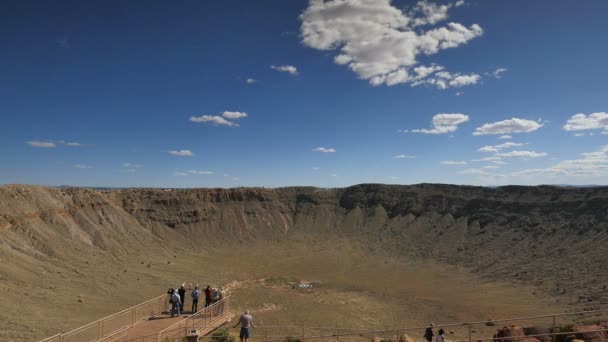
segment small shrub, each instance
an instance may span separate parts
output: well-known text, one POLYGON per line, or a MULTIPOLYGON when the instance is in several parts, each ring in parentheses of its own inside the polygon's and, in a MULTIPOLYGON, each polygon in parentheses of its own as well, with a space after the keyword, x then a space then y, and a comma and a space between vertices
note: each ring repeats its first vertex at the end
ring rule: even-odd
POLYGON ((212 340, 215 342, 236 342, 236 338, 234 336, 230 336, 229 331, 227 328, 221 328, 223 329, 219 329, 212 334, 212 340))

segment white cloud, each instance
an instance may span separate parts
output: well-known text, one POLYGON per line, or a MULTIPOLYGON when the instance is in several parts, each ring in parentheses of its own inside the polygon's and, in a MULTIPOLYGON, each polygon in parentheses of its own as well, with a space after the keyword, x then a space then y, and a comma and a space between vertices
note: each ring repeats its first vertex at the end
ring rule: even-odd
POLYGON ((506 158, 520 157, 523 158, 532 158, 543 157, 547 155, 547 153, 543 152, 528 151, 524 151, 514 150, 516 151, 512 151, 503 153, 497 153, 496 156, 506 158))
POLYGON ((503 68, 499 68, 495 70, 492 74, 495 78, 501 78, 503 73, 504 73, 509 69, 503 68))
POLYGON ((415 129, 410 131, 414 133, 435 134, 444 134, 456 131, 459 125, 469 120, 469 116, 465 114, 456 113, 452 114, 447 114, 443 113, 441 114, 437 114, 433 116, 431 129, 415 129))
POLYGON ((501 157, 495 156, 490 156, 492 157, 487 157, 479 159, 474 159, 470 161, 477 162, 494 161, 498 161, 502 159, 501 157))
POLYGON ((199 117, 191 116, 189 120, 192 122, 199 123, 211 123, 214 125, 235 126, 239 126, 238 124, 231 121, 229 121, 224 118, 220 116, 204 115, 203 115, 199 117))
POLYGON ((188 173, 180 172, 174 172, 174 176, 188 176, 188 173))
POLYGON ((189 170, 188 172, 189 174, 198 175, 210 175, 215 173, 211 171, 203 171, 193 170, 189 170))
POLYGON ((182 156, 180 157, 189 156, 193 156, 194 154, 189 150, 169 150, 168 153, 175 156, 182 156))
POLYGON ((392 158, 395 159, 413 159, 417 157, 414 155, 410 155, 400 154, 402 155, 397 155, 392 158))
POLYGON ((222 114, 223 117, 227 119, 231 119, 232 120, 244 118, 248 116, 248 114, 244 112, 232 111, 224 111, 222 114))
POLYGON ((465 161, 455 161, 447 160, 445 161, 441 161, 440 164, 447 165, 465 165, 468 163, 465 161))
POLYGON ((57 146, 54 142, 48 141, 29 141, 26 143, 33 147, 42 148, 54 148, 57 146))
POLYGON ((312 167, 312 170, 315 171, 317 171, 321 169, 318 167, 312 167))
POLYGON ((573 160, 564 160, 548 168, 530 169, 519 171, 512 174, 512 176, 557 176, 580 177, 602 177, 605 179, 608 175, 608 145, 606 145, 593 152, 582 153, 581 158, 573 160))
POLYGON ((573 115, 567 122, 563 127, 564 130, 569 131, 587 130, 598 129, 603 129, 608 132, 608 112, 597 112, 587 115, 580 113, 573 115))
POLYGON ((247 84, 253 84, 259 82, 255 79, 251 78, 247 78, 246 81, 247 84))
MULTIPOLYGON (((428 1, 419 2, 410 12, 406 13, 392 5, 390 0, 333 0, 329 1, 311 0, 308 7, 299 17, 302 22, 300 30, 303 44, 309 47, 320 50, 340 50, 333 60, 337 64, 346 65, 362 79, 368 80, 372 85, 393 85, 403 83, 415 85, 432 83, 420 81, 432 74, 423 75, 412 70, 418 63, 418 55, 433 55, 442 50, 460 46, 483 34, 482 28, 476 24, 467 27, 459 23, 451 22, 442 27, 421 29, 420 26, 435 24, 448 18, 448 9, 453 5, 437 5, 428 1)), ((435 79, 433 85, 441 88, 449 86, 449 82, 435 79)), ((470 84, 471 80, 466 81, 461 78, 453 83, 459 85, 470 84)))
POLYGON ((509 139, 512 139, 512 136, 508 135, 503 135, 497 138, 503 140, 509 139))
POLYGON ((77 164, 73 166, 76 168, 81 169, 91 169, 92 167, 92 166, 81 164, 77 164))
POLYGON ((270 68, 281 72, 285 72, 295 76, 296 75, 298 75, 298 72, 296 67, 292 65, 283 65, 279 66, 271 65, 270 68))
POLYGON ((492 123, 487 123, 476 129, 473 135, 478 136, 478 135, 497 134, 527 133, 538 130, 540 128, 544 126, 540 122, 525 119, 515 118, 510 119, 492 123))
POLYGON ((455 95, 457 96, 461 96, 465 93, 463 92, 456 92, 455 95))
POLYGON ((318 148, 313 149, 312 151, 318 152, 329 153, 334 153, 337 151, 333 148, 318 147, 318 148))
POLYGON ((498 152, 501 150, 513 147, 516 147, 526 145, 523 143, 506 142, 502 144, 496 145, 485 146, 478 149, 478 152, 498 152))
POLYGON ((478 74, 463 75, 457 74, 459 75, 455 75, 449 82, 449 85, 453 87, 460 87, 468 85, 472 85, 477 83, 479 82, 481 78, 478 74))

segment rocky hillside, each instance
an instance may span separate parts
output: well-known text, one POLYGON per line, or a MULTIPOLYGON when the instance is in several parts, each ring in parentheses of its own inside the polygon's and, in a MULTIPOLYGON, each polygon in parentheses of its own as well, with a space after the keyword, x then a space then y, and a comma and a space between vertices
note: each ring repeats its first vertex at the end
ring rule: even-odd
POLYGON ((402 257, 431 259, 464 266, 486 279, 501 279, 535 285, 570 302, 599 302, 606 291, 608 271, 605 262, 608 251, 608 187, 574 188, 542 186, 538 187, 511 186, 492 188, 431 184, 404 186, 365 184, 342 189, 325 189, 298 187, 274 189, 254 188, 219 189, 142 189, 98 190, 74 188, 63 189, 16 185, 0 186, 0 258, 5 261, 0 264, 0 292, 33 280, 46 272, 55 272, 68 264, 76 273, 84 255, 119 259, 129 254, 164 253, 168 255, 181 248, 215 247, 257 239, 287 240, 295 235, 321 239, 328 234, 351 239, 372 252, 402 257))

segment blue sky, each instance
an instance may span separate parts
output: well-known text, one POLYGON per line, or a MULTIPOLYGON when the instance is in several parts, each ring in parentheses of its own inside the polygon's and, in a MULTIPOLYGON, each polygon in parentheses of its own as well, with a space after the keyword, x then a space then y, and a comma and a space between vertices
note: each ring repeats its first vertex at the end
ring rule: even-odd
POLYGON ((51 1, 4 1, 0 13, 0 183, 129 187, 207 187, 312 185, 330 187, 369 182, 412 184, 426 182, 484 185, 519 184, 606 184, 608 173, 608 76, 605 14, 608 10, 607 1, 447 1, 433 2, 370 0, 296 1, 51 1))

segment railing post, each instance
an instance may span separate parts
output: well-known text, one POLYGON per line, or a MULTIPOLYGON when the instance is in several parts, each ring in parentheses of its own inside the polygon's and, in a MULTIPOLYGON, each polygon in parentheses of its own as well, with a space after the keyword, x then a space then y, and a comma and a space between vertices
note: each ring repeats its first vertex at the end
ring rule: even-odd
POLYGON ((471 342, 472 342, 472 327, 470 323, 466 324, 468 325, 468 341, 471 342))
POLYGON ((556 316, 553 316, 552 319, 553 326, 552 330, 553 336, 553 342, 556 342, 556 328, 557 330, 556 321, 556 316))
POLYGON ((305 337, 304 329, 306 328, 302 327, 301 330, 301 341, 303 342, 304 340, 304 335, 305 337))
POLYGON ((98 339, 104 338, 103 337, 103 322, 104 321, 100 320, 98 322, 98 339))

